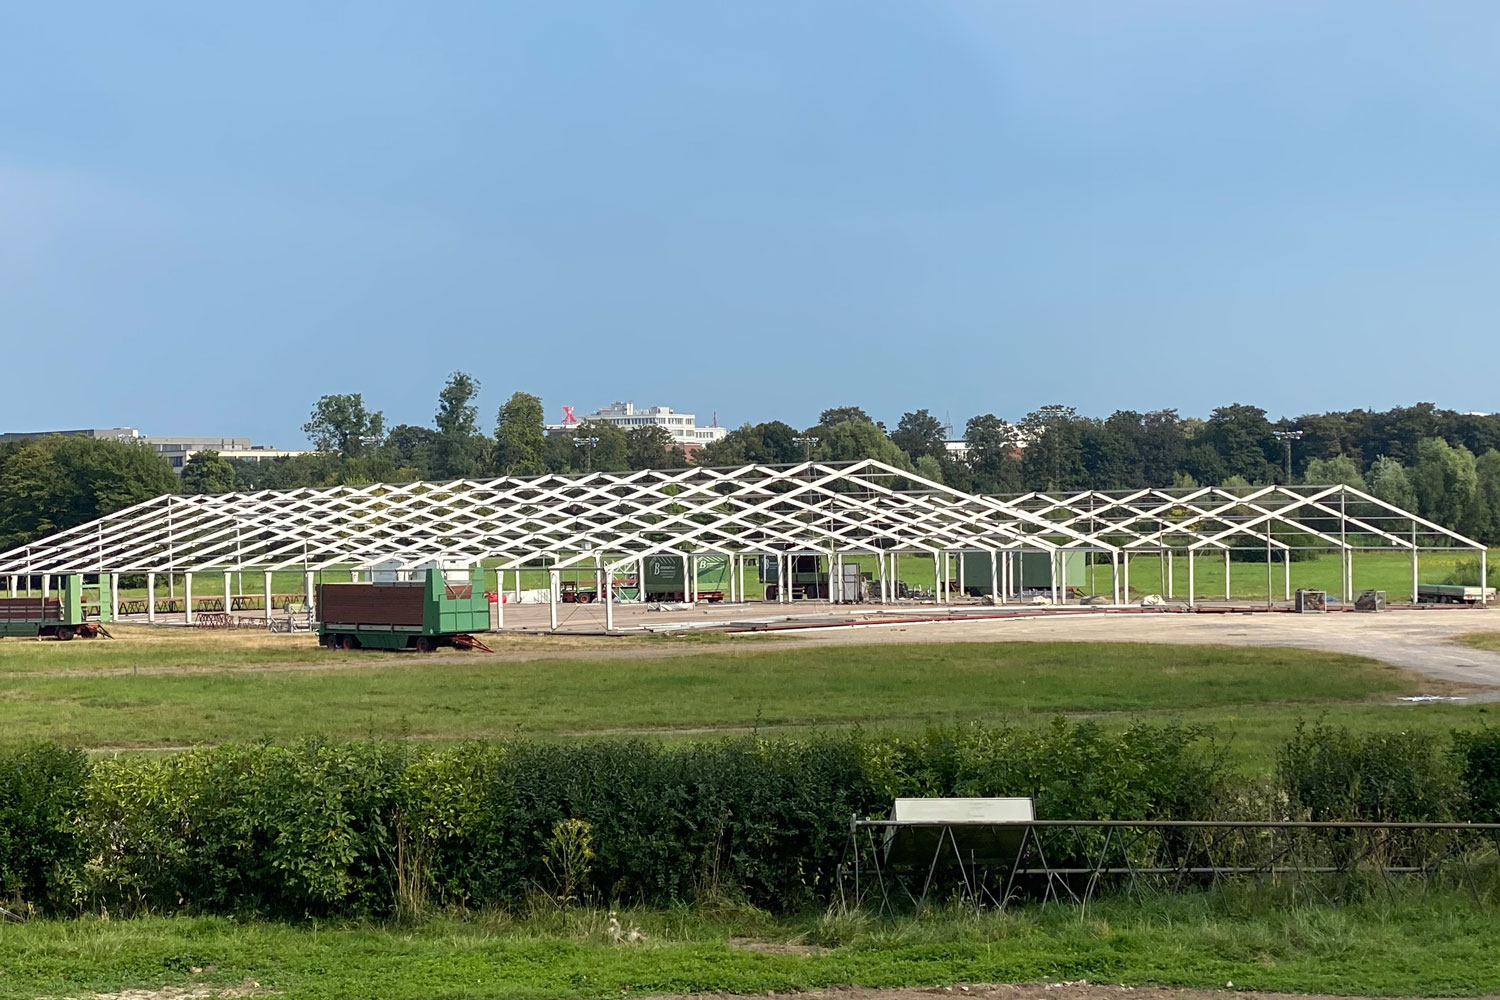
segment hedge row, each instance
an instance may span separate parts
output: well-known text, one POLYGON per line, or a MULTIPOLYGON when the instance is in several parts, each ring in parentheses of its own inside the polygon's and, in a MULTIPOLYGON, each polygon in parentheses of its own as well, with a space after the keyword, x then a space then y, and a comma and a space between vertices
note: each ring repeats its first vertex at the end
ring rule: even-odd
MULTIPOLYGON (((94 909, 309 915, 384 915, 404 902, 470 906, 513 905, 529 895, 668 903, 725 893, 778 911, 827 899, 847 841, 850 815, 880 812, 898 795, 1032 795, 1041 818, 1206 818, 1245 800, 1245 789, 1230 781, 1209 732, 1192 727, 1140 725, 1118 731, 1059 721, 1041 730, 969 726, 906 739, 835 736, 783 741, 749 739, 671 747, 648 742, 478 743, 436 748, 381 741, 216 747, 168 755, 90 760, 77 750, 46 744, 0 749, 0 892, 15 905, 60 912, 94 909)), ((1282 753, 1278 794, 1262 797, 1319 818, 1444 818, 1500 808, 1500 740, 1494 733, 1458 734, 1449 746, 1410 735, 1360 737, 1321 727, 1300 731, 1282 753)))

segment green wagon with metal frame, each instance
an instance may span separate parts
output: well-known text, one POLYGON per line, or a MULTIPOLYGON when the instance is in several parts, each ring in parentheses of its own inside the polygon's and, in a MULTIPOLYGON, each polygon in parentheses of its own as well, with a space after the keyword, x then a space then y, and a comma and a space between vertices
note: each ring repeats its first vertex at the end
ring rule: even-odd
POLYGON ((43 595, 0 598, 0 637, 53 638, 64 641, 80 638, 92 638, 110 635, 101 625, 110 619, 109 603, 103 599, 86 600, 84 577, 80 574, 66 574, 57 578, 58 588, 56 598, 43 595))
POLYGON ((424 581, 356 583, 330 583, 319 585, 317 599, 319 644, 349 650, 362 648, 391 650, 410 649, 427 653, 443 645, 461 648, 487 648, 471 634, 490 630, 490 599, 482 591, 482 570, 476 568, 470 581, 449 585, 440 569, 427 569, 424 581))

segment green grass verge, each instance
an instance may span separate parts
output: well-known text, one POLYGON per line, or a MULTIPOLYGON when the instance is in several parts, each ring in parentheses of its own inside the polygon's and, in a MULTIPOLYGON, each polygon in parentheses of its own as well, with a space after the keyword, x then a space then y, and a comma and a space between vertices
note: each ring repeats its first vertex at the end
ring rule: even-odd
POLYGON ((377 1000, 430 1000, 437 997, 615 997, 688 992, 777 993, 843 984, 879 987, 1064 980, 1224 989, 1395 996, 1469 996, 1489 993, 1500 979, 1500 916, 1449 899, 1343 907, 1281 907, 1228 916, 1195 896, 1155 903, 1104 902, 1082 914, 1071 906, 984 914, 937 913, 922 921, 880 922, 855 917, 772 921, 760 915, 704 916, 692 911, 625 912, 621 921, 646 933, 644 943, 612 946, 602 912, 578 911, 523 920, 492 914, 467 921, 435 920, 407 930, 366 925, 304 927, 203 918, 46 922, 0 928, 0 998, 28 998, 205 985, 227 987, 255 983, 285 1000, 361 997, 377 1000), (768 943, 767 951, 730 946, 731 937, 768 943), (779 948, 787 943, 824 942, 826 949, 779 948))
MULTIPOLYGON (((1267 767, 1274 747, 1300 719, 1320 716, 1366 728, 1449 727, 1475 723, 1483 707, 1389 704, 1395 696, 1421 690, 1422 681, 1389 666, 1359 657, 1299 649, 1105 643, 960 643, 776 649, 776 642, 714 643, 700 652, 599 660, 576 658, 511 662, 344 654, 316 649, 305 638, 297 650, 332 668, 269 671, 230 669, 135 675, 0 672, 0 708, 8 738, 47 737, 90 747, 148 747, 321 735, 332 738, 408 735, 428 739, 628 733, 686 734, 749 727, 913 729, 959 721, 1036 721, 1058 713, 1095 715, 1110 720, 1175 718, 1215 725, 1234 736, 1233 751, 1246 767, 1267 767)), ((78 643, 50 648, 71 655, 78 643)))
POLYGON ((1481 650, 1496 652, 1500 652, 1500 632, 1490 631, 1476 631, 1457 636, 1453 641, 1481 650))

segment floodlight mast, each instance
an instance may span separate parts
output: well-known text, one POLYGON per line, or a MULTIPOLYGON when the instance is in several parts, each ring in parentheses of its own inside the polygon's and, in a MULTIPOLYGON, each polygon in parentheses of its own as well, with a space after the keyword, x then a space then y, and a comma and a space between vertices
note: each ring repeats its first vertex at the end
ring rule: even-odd
POLYGON ((1291 441, 1300 440, 1304 437, 1305 432, 1299 429, 1297 430, 1273 431, 1273 436, 1285 443, 1286 478, 1285 485, 1291 485, 1292 472, 1291 465, 1291 441))

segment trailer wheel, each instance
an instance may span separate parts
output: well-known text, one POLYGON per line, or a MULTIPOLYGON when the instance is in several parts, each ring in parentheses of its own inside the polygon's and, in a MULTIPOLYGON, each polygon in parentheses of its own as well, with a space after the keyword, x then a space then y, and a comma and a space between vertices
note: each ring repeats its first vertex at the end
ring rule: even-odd
POLYGON ((434 651, 435 647, 434 640, 427 636, 419 636, 415 638, 414 647, 419 653, 430 653, 434 651))
POLYGON ((75 636, 75 629, 71 626, 59 626, 55 632, 56 639, 60 641, 71 641, 75 636))
POLYGON ((355 637, 352 635, 345 634, 338 640, 340 648, 345 651, 351 651, 358 648, 358 643, 355 637))

